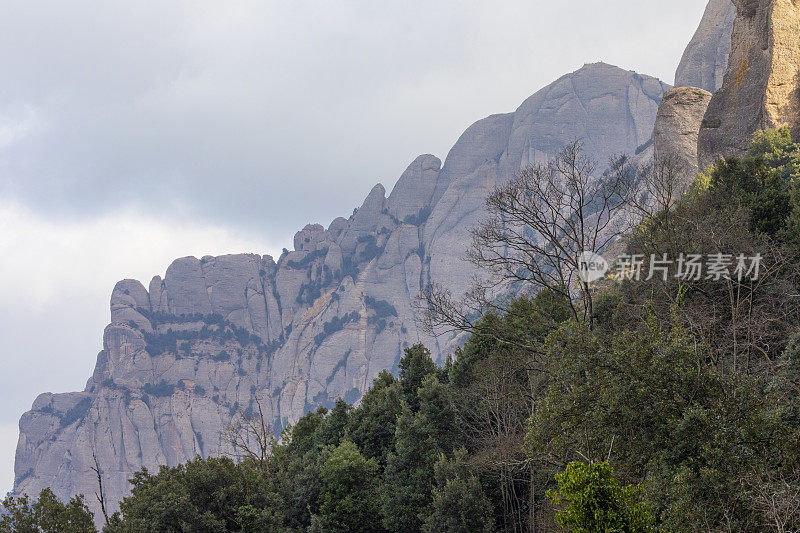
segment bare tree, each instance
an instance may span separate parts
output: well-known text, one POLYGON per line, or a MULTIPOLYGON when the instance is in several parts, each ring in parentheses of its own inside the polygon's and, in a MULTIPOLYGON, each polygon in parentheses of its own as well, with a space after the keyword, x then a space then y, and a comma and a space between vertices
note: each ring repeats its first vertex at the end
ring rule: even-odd
POLYGON ((99 466, 99 463, 95 452, 93 449, 92 454, 95 466, 90 469, 95 472, 97 478, 98 488, 98 492, 95 493, 96 498, 100 505, 102 513, 107 526, 109 522, 109 517, 106 509, 103 486, 102 472, 99 466))
POLYGON ((516 289, 553 291, 568 303, 574 318, 586 322, 591 328, 594 314, 592 293, 589 280, 581 274, 588 253, 599 255, 628 228, 627 220, 628 208, 635 190, 637 173, 625 157, 613 161, 610 170, 599 177, 595 172, 596 166, 582 151, 581 142, 572 142, 548 162, 526 168, 507 183, 496 188, 486 200, 488 217, 472 230, 473 241, 467 255, 469 260, 488 275, 474 278, 473 287, 458 302, 449 291, 439 286, 428 287, 423 293, 426 308, 424 328, 431 332, 443 328, 460 331, 471 330, 475 317, 492 308, 502 308, 502 302, 496 296, 516 289))
POLYGON ((231 444, 236 461, 250 460, 262 468, 266 468, 271 450, 275 443, 275 439, 265 419, 260 401, 257 397, 253 399, 257 407, 257 413, 247 413, 239 411, 222 433, 223 438, 231 444))
POLYGON ((654 290, 661 294, 660 301, 669 303, 669 309, 662 309, 662 315, 679 320, 693 334, 705 341, 699 345, 708 351, 709 359, 720 369, 756 371, 774 367, 774 357, 780 353, 789 332, 795 329, 800 306, 800 296, 796 292, 798 251, 764 234, 754 234, 749 224, 750 216, 747 208, 729 202, 728 198, 704 193, 703 178, 691 177, 677 159, 667 158, 637 169, 638 183, 637 193, 631 197, 632 220, 639 225, 631 233, 629 245, 642 256, 644 272, 649 268, 648 259, 666 257, 675 259, 685 254, 700 256, 761 257, 757 278, 730 276, 710 280, 705 277, 656 276, 631 287, 629 305, 652 306, 654 290))
POLYGON ((474 371, 475 379, 469 385, 453 389, 454 403, 463 407, 454 410, 458 427, 471 448, 475 450, 472 461, 477 468, 496 480, 502 503, 503 523, 508 531, 520 532, 525 530, 524 506, 530 501, 528 493, 530 482, 529 466, 525 456, 523 445, 527 420, 530 415, 529 352, 507 347, 493 352, 492 356, 477 362, 474 371))
POLYGON ((637 224, 644 218, 656 219, 660 216, 668 216, 674 209, 679 201, 692 189, 697 176, 675 155, 656 158, 646 164, 637 166, 634 170, 637 175, 637 185, 636 192, 630 198, 633 211, 637 212, 639 216, 633 218, 632 223, 637 224))
POLYGON ((761 475, 755 485, 752 497, 752 501, 756 509, 760 511, 764 520, 764 526, 779 533, 794 531, 800 526, 800 487, 797 483, 799 473, 795 470, 788 479, 782 474, 769 474, 763 477, 761 475))

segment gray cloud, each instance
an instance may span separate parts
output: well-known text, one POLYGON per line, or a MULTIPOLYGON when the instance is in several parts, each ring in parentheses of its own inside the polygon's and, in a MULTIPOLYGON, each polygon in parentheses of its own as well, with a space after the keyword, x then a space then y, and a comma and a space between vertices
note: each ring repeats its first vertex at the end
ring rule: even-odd
POLYGON ((535 90, 586 61, 603 60, 671 80, 672 72, 702 10, 703 0, 677 0, 666 9, 660 3, 625 0, 560 2, 529 1, 511 2, 130 2, 26 2, 0 7, 0 47, 9 52, 0 56, 4 82, 0 86, 0 192, 56 216, 99 214, 133 203, 153 212, 170 212, 248 227, 275 235, 288 234, 312 219, 323 223, 352 209, 377 180, 389 187, 417 153, 433 152, 441 156, 469 123, 489 113, 511 110, 535 90))

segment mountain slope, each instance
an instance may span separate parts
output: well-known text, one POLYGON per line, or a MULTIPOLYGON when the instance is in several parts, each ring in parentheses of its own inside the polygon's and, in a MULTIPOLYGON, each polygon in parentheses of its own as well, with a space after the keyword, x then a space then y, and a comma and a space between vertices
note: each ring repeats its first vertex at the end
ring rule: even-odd
POLYGON ((530 97, 515 112, 487 117, 468 128, 448 154, 443 166, 435 156, 423 155, 410 164, 387 199, 383 186, 377 184, 352 217, 335 219, 327 228, 310 224, 295 235, 294 250, 279 257, 248 255, 177 259, 162 278, 155 276, 147 288, 135 280, 119 281, 111 296, 111 318, 93 375, 82 393, 41 394, 21 420, 14 492, 34 494, 49 485, 59 497, 95 491, 93 454, 104 472, 107 497, 115 503, 128 491, 127 479, 137 470, 231 451, 219 434, 238 411, 253 412, 256 397, 276 432, 309 410, 341 398, 356 402, 381 369, 396 370, 404 346, 423 341, 440 360, 453 348, 456 340, 427 338, 416 326, 412 306, 420 290, 429 283, 443 283, 457 293, 466 289, 472 269, 462 258, 469 243, 468 228, 480 218, 485 196, 497 182, 510 178, 519 168, 548 156, 576 137, 584 140, 588 153, 602 163, 616 153, 630 153, 649 141, 658 105, 667 85, 652 78, 604 64, 592 64, 564 77, 530 97))

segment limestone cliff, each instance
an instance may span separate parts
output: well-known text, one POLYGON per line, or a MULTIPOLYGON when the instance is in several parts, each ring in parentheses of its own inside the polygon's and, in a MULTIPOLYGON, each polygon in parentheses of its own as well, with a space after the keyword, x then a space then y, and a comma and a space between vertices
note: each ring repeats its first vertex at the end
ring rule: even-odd
POLYGON ((682 57, 675 76, 675 86, 697 87, 712 93, 721 87, 726 69, 731 48, 731 39, 736 10, 731 0, 710 0, 707 6, 700 24, 698 28, 682 57))
POLYGON ((788 126, 794 135, 800 135, 800 3, 795 0, 735 0, 737 11, 733 32, 731 52, 722 87, 714 94, 704 118, 699 137, 699 161, 704 166, 721 156, 740 155, 745 151, 754 131, 788 126))
POLYGON ((115 505, 127 491, 129 477, 137 470, 230 451, 220 433, 236 412, 252 412, 257 398, 276 432, 311 409, 330 405, 337 397, 356 402, 382 369, 396 371, 404 346, 424 342, 440 360, 454 347, 454 338, 427 338, 416 326, 412 305, 427 283, 441 283, 458 293, 467 287, 473 269, 462 259, 470 240, 468 230, 483 214, 485 194, 524 166, 547 157, 575 138, 584 140, 588 154, 602 164, 615 154, 647 151, 658 107, 667 85, 653 78, 604 64, 591 64, 560 79, 527 99, 515 112, 487 117, 468 128, 450 151, 443 165, 432 155, 422 155, 411 163, 387 198, 384 186, 376 185, 352 216, 334 220, 327 226, 309 225, 295 235, 294 248, 276 260, 269 256, 247 255, 177 259, 162 277, 154 277, 147 288, 135 280, 120 281, 111 294, 111 324, 106 328, 95 370, 83 392, 40 395, 21 419, 14 492, 34 494, 49 485, 59 497, 94 493, 93 453, 104 471, 107 497, 115 505))

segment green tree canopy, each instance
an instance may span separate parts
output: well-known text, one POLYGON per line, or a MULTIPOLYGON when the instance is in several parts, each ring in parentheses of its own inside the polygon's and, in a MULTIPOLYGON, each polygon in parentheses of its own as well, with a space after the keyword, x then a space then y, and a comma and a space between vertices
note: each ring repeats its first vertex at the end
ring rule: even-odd
POLYGON ((167 532, 262 531, 266 530, 281 531, 283 520, 281 506, 277 504, 277 496, 266 490, 268 486, 260 470, 246 463, 236 464, 228 458, 197 459, 175 467, 162 466, 158 474, 152 475, 146 469, 135 474, 132 480, 131 495, 123 499, 120 505, 120 512, 115 514, 106 530, 112 533, 120 532, 162 531, 167 532))
POLYGON ((463 448, 456 451, 450 460, 442 453, 434 467, 436 484, 433 490, 432 511, 425 520, 423 530, 427 533, 490 533, 494 528, 492 505, 484 492, 478 477, 471 473, 467 463, 469 459, 467 450, 463 448))
POLYGON ((340 445, 333 449, 321 468, 320 477, 323 486, 320 493, 320 519, 325 531, 334 532, 367 532, 382 531, 378 518, 380 506, 376 489, 378 481, 379 466, 375 459, 366 459, 352 441, 344 440, 340 445))
POLYGON ((86 505, 82 496, 73 497, 68 503, 63 504, 48 487, 41 491, 37 500, 31 503, 27 495, 6 498, 2 503, 4 512, 0 520, 0 531, 18 533, 85 533, 96 532, 93 520, 93 515, 86 505))
POLYGON ((404 354, 399 363, 401 387, 403 392, 406 403, 412 411, 416 412, 419 406, 418 390, 426 376, 437 372, 437 368, 430 355, 430 351, 421 344, 417 344, 405 350, 404 354))
POLYGON ((654 531, 655 522, 649 507, 641 501, 640 488, 632 485, 620 486, 614 476, 613 470, 607 462, 593 463, 571 462, 562 473, 556 474, 557 489, 548 491, 547 496, 558 506, 564 507, 556 513, 556 520, 559 525, 575 533, 594 533, 598 532, 617 533, 642 533, 654 531))

